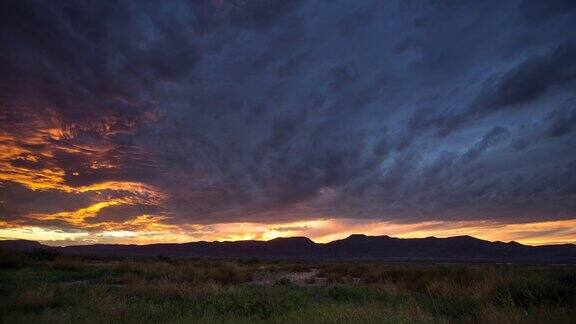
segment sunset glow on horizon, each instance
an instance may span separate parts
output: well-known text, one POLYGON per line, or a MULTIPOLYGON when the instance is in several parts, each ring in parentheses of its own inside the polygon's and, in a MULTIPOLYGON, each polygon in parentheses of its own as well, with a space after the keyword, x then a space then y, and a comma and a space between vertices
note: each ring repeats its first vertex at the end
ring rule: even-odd
POLYGON ((20 239, 37 240, 48 245, 60 246, 105 243, 145 244, 160 243, 183 243, 199 241, 214 241, 267 240, 286 237, 307 237, 317 243, 325 243, 345 238, 353 234, 363 234, 371 236, 386 235, 399 238, 449 237, 467 235, 486 240, 507 242, 514 241, 528 245, 573 244, 576 233, 576 221, 571 220, 565 221, 540 222, 525 224, 500 224, 488 222, 459 222, 455 223, 437 222, 425 222, 413 224, 397 224, 367 220, 317 220, 275 224, 231 223, 204 225, 172 226, 162 224, 162 220, 148 215, 142 215, 120 226, 116 224, 106 224, 105 229, 94 233, 86 231, 67 232, 39 227, 3 227, 0 231, 0 239, 20 239), (548 234, 552 231, 553 235, 548 234))

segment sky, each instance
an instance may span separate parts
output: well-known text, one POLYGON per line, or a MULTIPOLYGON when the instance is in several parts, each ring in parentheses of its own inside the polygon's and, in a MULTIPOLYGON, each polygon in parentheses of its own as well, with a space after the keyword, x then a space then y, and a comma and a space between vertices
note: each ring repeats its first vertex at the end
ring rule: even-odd
POLYGON ((56 1, 7 0, 0 2, 0 239, 24 238, 52 245, 173 242, 255 239, 265 240, 277 237, 306 236, 319 243, 342 238, 354 233, 408 237, 471 235, 488 240, 516 241, 527 244, 576 243, 576 0, 497 0, 403 0, 381 1, 318 0, 56 1))

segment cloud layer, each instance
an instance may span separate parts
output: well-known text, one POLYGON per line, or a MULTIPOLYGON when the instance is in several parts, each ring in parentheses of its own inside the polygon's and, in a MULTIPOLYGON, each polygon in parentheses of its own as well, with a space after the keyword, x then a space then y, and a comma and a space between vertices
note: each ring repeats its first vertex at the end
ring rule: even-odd
POLYGON ((276 231, 311 230, 306 221, 323 220, 412 224, 431 222, 490 222, 512 224, 576 220, 576 39, 576 8, 573 1, 358 1, 286 1, 278 0, 50 2, 28 0, 2 2, 0 9, 0 224, 4 228, 36 227, 71 233, 82 231, 93 233, 136 231, 153 233, 182 231, 191 235, 200 227, 230 223, 279 224, 276 231))

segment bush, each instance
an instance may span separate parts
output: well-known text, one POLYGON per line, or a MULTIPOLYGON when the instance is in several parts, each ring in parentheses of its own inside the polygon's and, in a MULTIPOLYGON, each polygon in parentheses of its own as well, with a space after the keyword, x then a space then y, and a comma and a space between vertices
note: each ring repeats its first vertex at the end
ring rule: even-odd
POLYGON ((493 304, 503 307, 512 305, 524 308, 540 305, 570 305, 576 302, 576 286, 571 285, 567 285, 560 281, 549 278, 520 278, 506 284, 495 288, 490 294, 490 298, 493 304))
POLYGON ((172 261, 170 257, 162 255, 158 255, 156 258, 157 261, 169 263, 172 261))
POLYGON ((0 250, 0 268, 9 269, 18 269, 26 266, 27 262, 25 255, 16 251, 12 251, 0 250))
POLYGON ((28 254, 30 258, 36 261, 53 261, 62 254, 58 251, 54 249, 46 248, 37 248, 39 249, 35 249, 28 254))
POLYGON ((52 268, 56 270, 65 271, 79 272, 84 270, 84 265, 81 261, 68 259, 56 259, 52 265, 52 268))
POLYGON ((239 283, 249 281, 253 278, 250 273, 242 271, 239 267, 233 264, 229 263, 225 263, 212 270, 207 272, 206 276, 208 280, 211 280, 219 283, 226 284, 239 283))
POLYGON ((275 286, 288 286, 292 284, 292 281, 291 283, 290 279, 284 277, 282 278, 276 279, 274 283, 275 286))
POLYGON ((365 291, 359 288, 351 286, 341 285, 336 285, 328 288, 328 294, 331 300, 349 302, 362 300, 365 296, 365 291))
POLYGON ((10 301, 10 308, 18 310, 22 312, 37 312, 42 310, 46 308, 58 306, 55 298, 54 289, 47 286, 43 286, 36 289, 23 291, 10 301))
POLYGON ((422 296, 419 300, 426 310, 435 315, 449 316, 456 319, 476 314, 480 308, 480 304, 478 301, 467 296, 453 296, 449 297, 437 296, 422 296))
POLYGON ((134 262, 122 261, 114 267, 114 271, 121 274, 127 274, 125 273, 136 274, 141 274, 145 271, 143 271, 143 266, 134 262))

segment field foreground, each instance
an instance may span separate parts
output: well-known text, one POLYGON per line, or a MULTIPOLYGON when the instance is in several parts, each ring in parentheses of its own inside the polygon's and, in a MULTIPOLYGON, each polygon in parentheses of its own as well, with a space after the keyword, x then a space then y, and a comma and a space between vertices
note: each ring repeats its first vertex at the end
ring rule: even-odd
POLYGON ((485 323, 576 323, 576 267, 570 266, 384 264, 363 262, 327 263, 245 260, 172 260, 164 258, 141 260, 113 259, 86 259, 61 256, 48 251, 35 251, 30 253, 0 252, 0 323, 70 323, 75 322, 142 323, 146 322, 269 323, 418 323, 480 322, 485 323))

